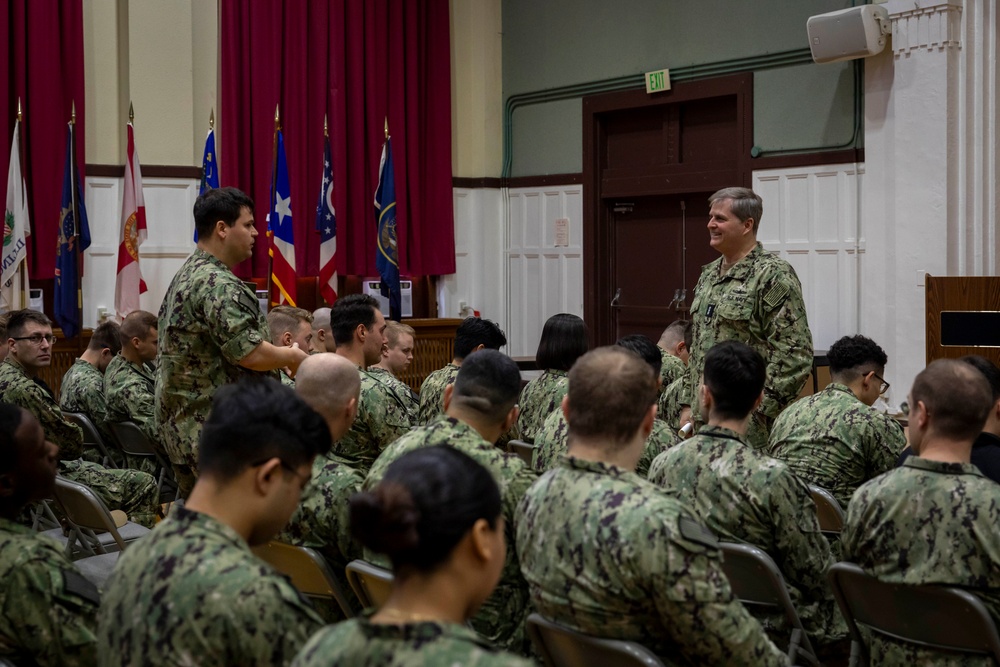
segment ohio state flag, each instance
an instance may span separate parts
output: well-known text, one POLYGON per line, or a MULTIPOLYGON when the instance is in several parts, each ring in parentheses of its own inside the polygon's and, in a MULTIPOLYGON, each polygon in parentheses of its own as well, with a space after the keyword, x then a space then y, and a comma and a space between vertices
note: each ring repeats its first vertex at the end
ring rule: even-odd
POLYGON ((127 156, 123 189, 120 239, 115 296, 115 308, 119 318, 123 318, 131 312, 140 308, 139 295, 147 291, 147 287, 142 278, 139 263, 139 248, 147 236, 147 229, 139 159, 135 146, 133 126, 131 122, 127 126, 127 156))

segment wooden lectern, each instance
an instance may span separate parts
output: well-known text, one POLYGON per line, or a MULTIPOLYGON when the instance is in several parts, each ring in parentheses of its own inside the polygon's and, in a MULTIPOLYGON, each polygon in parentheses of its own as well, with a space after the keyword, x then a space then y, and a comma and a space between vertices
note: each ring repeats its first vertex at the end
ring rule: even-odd
POLYGON ((982 356, 1000 366, 1000 277, 936 277, 926 274, 925 312, 926 318, 926 355, 927 363, 940 358, 955 358, 973 354, 982 356))

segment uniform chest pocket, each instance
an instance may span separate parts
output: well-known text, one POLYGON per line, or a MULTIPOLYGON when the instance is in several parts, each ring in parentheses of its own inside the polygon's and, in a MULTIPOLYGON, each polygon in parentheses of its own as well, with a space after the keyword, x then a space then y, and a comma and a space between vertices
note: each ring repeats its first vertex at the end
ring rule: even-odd
POLYGON ((717 313, 720 318, 736 322, 750 320, 753 315, 753 303, 751 299, 746 298, 740 299, 728 299, 719 304, 717 308, 717 313))

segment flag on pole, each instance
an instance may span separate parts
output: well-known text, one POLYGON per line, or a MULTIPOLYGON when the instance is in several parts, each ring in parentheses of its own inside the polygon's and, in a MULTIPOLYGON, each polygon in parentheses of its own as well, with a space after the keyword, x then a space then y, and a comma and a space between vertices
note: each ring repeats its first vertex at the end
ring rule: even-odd
POLYGON ((115 308, 119 318, 123 318, 130 313, 140 309, 139 296, 148 289, 141 275, 138 250, 147 237, 147 227, 139 159, 135 145, 133 125, 130 121, 127 125, 127 156, 124 179, 121 216, 121 227, 115 293, 115 308))
MULTIPOLYGON (((215 146, 214 127, 212 127, 210 121, 210 128, 207 135, 203 157, 203 171, 200 186, 199 195, 203 194, 208 190, 217 188, 220 186, 216 151, 215 146)), ((197 228, 195 228, 193 240, 196 244, 198 240, 198 235, 197 228)))
POLYGON ((271 305, 285 304, 296 307, 296 275, 290 187, 282 131, 277 131, 275 170, 272 180, 271 209, 268 218, 268 234, 271 239, 269 252, 272 259, 272 282, 271 305))
POLYGON ((66 338, 74 338, 82 328, 79 286, 78 251, 86 250, 91 244, 89 225, 83 200, 79 174, 75 162, 74 137, 74 121, 68 122, 68 136, 61 202, 59 234, 55 273, 54 315, 66 338))
POLYGON ((337 286, 338 278, 336 264, 336 219, 334 199, 334 187, 332 170, 331 151, 329 137, 324 138, 324 165, 321 186, 317 208, 316 227, 321 236, 321 241, 319 253, 319 279, 321 296, 328 304, 333 304, 337 298, 337 286))
POLYGON ((26 237, 31 234, 25 183, 21 172, 19 131, 20 120, 15 123, 9 168, 2 244, 2 276, 0 276, 0 299, 3 312, 9 312, 27 307, 26 298, 22 298, 29 290, 27 271, 18 271, 19 266, 26 260, 26 237))
POLYGON ((374 200, 375 215, 377 224, 377 246, 376 265, 381 277, 381 294, 389 298, 390 306, 389 318, 399 322, 401 315, 401 301, 396 220, 396 202, 393 164, 390 140, 387 133, 381 157, 379 171, 379 181, 374 200))

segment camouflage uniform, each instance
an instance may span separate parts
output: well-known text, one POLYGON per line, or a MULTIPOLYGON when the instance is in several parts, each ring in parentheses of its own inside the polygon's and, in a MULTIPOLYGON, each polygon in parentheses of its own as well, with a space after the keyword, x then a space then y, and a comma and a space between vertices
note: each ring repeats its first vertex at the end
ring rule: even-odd
POLYGON ((686 380, 686 375, 676 379, 668 386, 663 391, 658 400, 657 419, 668 425, 673 431, 677 432, 680 427, 680 416, 682 409, 684 387, 686 380))
POLYGON ((517 422, 517 430, 520 439, 532 443, 537 434, 542 428, 546 419, 553 411, 561 410, 561 401, 568 391, 568 377, 565 371, 553 369, 548 369, 540 376, 532 380, 522 389, 518 402, 520 412, 517 422))
POLYGON ((55 541, 39 535, 30 529, 0 517, 0 612, 0 658, 17 665, 66 666, 87 666, 96 664, 96 642, 97 612, 100 600, 97 589, 76 570, 55 541))
POLYGON ((457 377, 460 366, 454 363, 449 363, 448 365, 431 373, 426 377, 421 385, 419 396, 419 405, 416 425, 424 425, 428 424, 444 412, 443 403, 443 396, 446 387, 454 382, 457 377))
POLYGON ((312 637, 293 663, 293 667, 325 667, 329 665, 351 665, 355 667, 421 667, 425 666, 502 667, 529 667, 535 663, 497 650, 466 626, 444 622, 422 621, 403 625, 370 623, 371 611, 363 617, 325 628, 312 637))
MULTIPOLYGON (((561 409, 557 409, 545 421, 543 427, 536 435, 532 461, 532 467, 536 473, 541 474, 555 466, 568 450, 568 425, 561 409)), ((680 442, 680 438, 663 422, 655 419, 652 431, 646 441, 645 447, 636 467, 636 473, 641 477, 645 478, 652 462, 659 454, 680 442)))
POLYGON ((367 372, 384 384, 390 386, 398 397, 402 400, 409 416, 411 425, 417 425, 417 421, 419 406, 419 398, 407 384, 398 378, 386 369, 376 366, 367 368, 367 372))
POLYGON ((831 384, 818 393, 801 399, 782 412, 772 428, 768 450, 771 455, 785 462, 798 477, 831 492, 845 509, 855 490, 863 483, 894 467, 900 453, 906 445, 906 438, 900 425, 889 417, 866 405, 844 384, 831 384))
MULTIPOLYGON (((85 414, 96 428, 103 442, 117 465, 121 465, 125 461, 114 445, 115 441, 112 434, 107 427, 107 406, 103 390, 103 375, 99 369, 89 362, 78 358, 62 378, 59 402, 61 410, 85 414)), ((85 448, 83 456, 88 460, 98 463, 103 462, 103 456, 94 448, 85 448)))
POLYGON ((686 375, 687 371, 687 366, 680 358, 668 352, 662 348, 657 347, 661 357, 661 368, 660 372, 661 384, 661 394, 673 381, 686 375))
POLYGON ((279 376, 281 384, 294 390, 295 386, 295 380, 286 373, 282 371, 279 376))
POLYGON ((197 467, 197 446, 202 426, 209 415, 212 396, 217 388, 254 372, 239 366, 239 362, 269 338, 269 330, 255 295, 222 261, 201 249, 196 249, 173 278, 163 300, 158 317, 159 342, 158 346, 159 372, 156 376, 155 391, 156 414, 162 442, 175 469, 182 496, 186 497, 193 486, 197 467))
POLYGON ((154 526, 158 503, 158 495, 155 479, 147 473, 128 469, 107 469, 97 463, 81 460, 83 436, 80 427, 65 420, 61 411, 48 387, 42 381, 29 378, 21 365, 9 355, 0 368, 0 400, 17 405, 33 413, 39 420, 48 439, 60 447, 59 473, 69 479, 90 487, 110 509, 120 509, 128 514, 130 519, 147 527, 154 526))
MULTIPOLYGON (((723 540, 748 543, 760 548, 770 555, 784 576, 790 594, 804 626, 814 640, 823 645, 845 639, 847 632, 846 624, 838 610, 825 574, 833 562, 829 545, 820 530, 815 505, 807 488, 785 464, 753 449, 746 438, 729 429, 716 426, 703 426, 696 436, 658 457, 650 470, 650 481, 662 487, 696 512, 702 521, 723 540)), ((784 625, 783 614, 754 614, 778 636, 787 637, 791 629, 784 625)))
POLYGON ((101 665, 286 665, 322 623, 306 599, 292 585, 288 579, 257 558, 237 531, 207 515, 177 507, 155 530, 122 553, 104 596, 99 614, 98 653, 101 665))
POLYGON ((693 414, 697 417, 699 410, 696 392, 704 367, 705 355, 716 343, 727 340, 738 340, 747 344, 761 354, 767 365, 764 398, 760 408, 753 413, 748 434, 748 441, 758 450, 766 446, 771 424, 781 411, 797 398, 811 370, 813 359, 812 337, 809 329, 800 282, 790 264, 767 251, 758 243, 752 251, 723 274, 722 257, 704 266, 696 286, 691 311, 693 335, 683 404, 691 405, 693 414))
MULTIPOLYGON (((112 422, 132 421, 139 427, 154 447, 162 450, 161 440, 155 418, 155 402, 154 397, 155 375, 148 366, 134 364, 121 355, 117 355, 110 363, 104 375, 104 391, 107 401, 108 420, 112 422)), ((153 473, 157 467, 155 461, 148 457, 127 457, 130 467, 153 473)))
POLYGON ((387 446, 409 431, 411 427, 410 417, 403 401, 388 384, 384 383, 378 375, 373 375, 359 368, 361 384, 357 415, 350 429, 331 449, 331 453, 347 462, 361 473, 366 474, 376 459, 387 446))
POLYGON ((536 478, 523 461, 515 455, 505 453, 484 440, 477 431, 465 423, 450 417, 442 417, 428 425, 415 429, 392 445, 378 458, 365 481, 365 488, 370 489, 383 477, 389 465, 404 454, 420 448, 441 445, 452 446, 475 460, 489 470, 500 488, 507 546, 506 560, 499 584, 471 621, 473 627, 490 641, 504 648, 520 653, 526 648, 524 624, 528 608, 527 588, 521 574, 514 545, 515 513, 517 504, 536 478))
POLYGON ((517 549, 535 608, 542 616, 590 635, 639 642, 661 657, 669 665, 787 665, 787 657, 770 642, 763 630, 733 594, 721 566, 717 538, 695 521, 681 504, 635 474, 607 464, 568 457, 542 477, 529 489, 517 512, 517 549))

